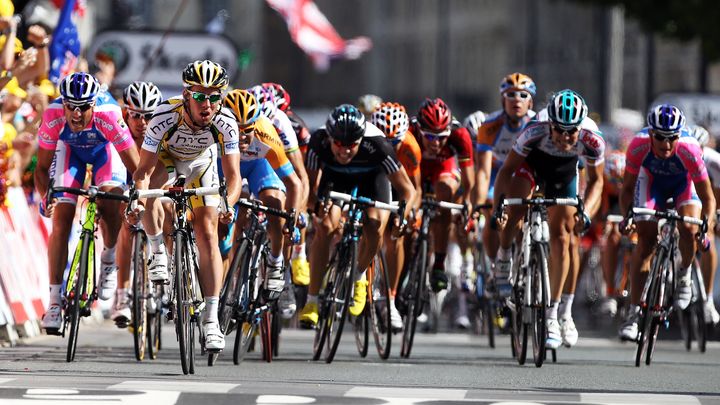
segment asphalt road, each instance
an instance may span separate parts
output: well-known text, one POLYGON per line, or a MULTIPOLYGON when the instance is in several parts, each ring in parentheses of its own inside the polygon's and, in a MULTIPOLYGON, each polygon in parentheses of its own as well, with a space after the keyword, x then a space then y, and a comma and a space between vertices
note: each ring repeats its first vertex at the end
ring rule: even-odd
POLYGON ((709 342, 707 353, 687 352, 679 340, 664 340, 659 343, 651 366, 634 367, 635 345, 618 342, 598 322, 586 322, 577 346, 571 349, 559 349, 557 364, 547 363, 539 369, 531 365, 520 366, 510 357, 509 337, 499 336, 495 350, 488 347, 486 337, 464 333, 419 334, 410 359, 400 359, 396 334, 391 359, 381 361, 372 347, 366 359, 359 358, 351 329, 345 334, 334 363, 312 362, 312 331, 283 329, 279 358, 268 364, 262 361, 258 352, 250 353, 240 366, 232 365, 232 344, 220 357, 215 367, 207 367, 204 358, 198 358, 195 375, 183 376, 172 324, 165 324, 164 346, 157 360, 134 361, 132 337, 126 330, 119 330, 111 322, 81 325, 80 340, 75 363, 65 363, 66 339, 49 336, 34 338, 17 347, 0 349, 0 405, 49 403, 66 404, 150 403, 154 405, 175 404, 257 404, 292 403, 339 404, 484 403, 575 403, 610 404, 629 403, 708 404, 720 402, 720 342, 709 342))

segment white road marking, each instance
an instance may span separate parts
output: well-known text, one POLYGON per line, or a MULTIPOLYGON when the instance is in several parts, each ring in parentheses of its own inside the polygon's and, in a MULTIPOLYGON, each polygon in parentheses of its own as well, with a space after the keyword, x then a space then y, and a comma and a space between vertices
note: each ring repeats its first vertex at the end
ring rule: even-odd
POLYGON ((191 392, 200 393, 227 393, 234 388, 239 386, 239 384, 199 382, 176 380, 130 380, 124 382, 106 387, 110 390, 127 390, 148 391, 146 390, 163 391, 191 392))
POLYGON ((264 404, 268 405, 273 404, 307 404, 316 402, 315 398, 303 396, 279 395, 259 395, 256 401, 257 404, 264 404))
POLYGON ((10 382, 16 380, 13 378, 0 378, 0 384, 2 384, 10 382))
POLYGON ((628 393, 580 393, 581 403, 606 404, 610 405, 623 404, 629 404, 680 405, 700 405, 701 403, 698 398, 688 395, 662 394, 628 393))
POLYGON ((462 400, 466 397, 467 390, 455 389, 412 388, 378 387, 353 387, 344 394, 345 397, 362 397, 385 398, 397 398, 418 399, 429 400, 433 399, 454 400, 462 400))

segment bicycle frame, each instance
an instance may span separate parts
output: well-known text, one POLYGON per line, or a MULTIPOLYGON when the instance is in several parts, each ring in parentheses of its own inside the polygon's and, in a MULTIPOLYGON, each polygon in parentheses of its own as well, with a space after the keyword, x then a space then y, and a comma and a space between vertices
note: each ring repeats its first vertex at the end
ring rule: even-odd
POLYGON ((80 222, 82 228, 79 240, 77 245, 75 251, 68 275, 66 284, 64 297, 71 296, 75 287, 75 278, 80 265, 83 236, 90 234, 90 243, 87 266, 88 272, 86 280, 86 291, 92 291, 91 296, 80 297, 80 306, 81 310, 85 310, 85 308, 89 308, 89 304, 97 298, 97 291, 95 291, 95 240, 94 235, 97 230, 96 216, 97 208, 95 198, 91 197, 86 204, 86 209, 85 217, 80 222))

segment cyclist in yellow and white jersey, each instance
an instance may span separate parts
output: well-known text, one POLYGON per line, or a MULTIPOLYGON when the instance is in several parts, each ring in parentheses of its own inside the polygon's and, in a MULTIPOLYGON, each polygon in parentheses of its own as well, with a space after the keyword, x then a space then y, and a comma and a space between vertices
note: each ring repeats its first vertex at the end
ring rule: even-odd
MULTIPOLYGON (((301 196, 302 184, 285 153, 282 142, 269 119, 261 115, 260 107, 252 93, 245 90, 234 90, 226 96, 224 104, 234 115, 240 131, 239 146, 241 156, 240 169, 241 175, 247 180, 250 192, 267 206, 281 211, 285 206, 294 207, 301 196), (287 193, 288 198, 295 198, 286 202, 286 189, 294 191, 287 193)), ((267 299, 273 300, 278 298, 284 287, 283 229, 284 219, 270 214, 267 227, 270 243, 270 254, 267 261, 268 267, 264 285, 267 299)))
MULTIPOLYGON (((183 72, 182 77, 185 88, 181 96, 173 97, 163 102, 156 110, 148 126, 140 155, 141 163, 133 176, 138 190, 147 189, 152 176, 168 176, 168 183, 174 182, 176 176, 187 175, 186 187, 214 187, 220 185, 217 167, 217 157, 219 153, 227 185, 227 198, 229 206, 234 206, 240 192, 238 130, 236 120, 230 111, 222 107, 223 92, 228 84, 228 77, 224 68, 209 60, 191 62, 183 72), (166 165, 167 173, 153 173, 158 158, 166 165)), ((203 321, 206 348, 212 352, 224 349, 225 340, 218 324, 217 314, 218 298, 222 282, 222 261, 218 243, 217 225, 219 219, 224 223, 232 222, 233 212, 218 213, 219 196, 195 196, 190 199, 194 215, 193 222, 199 253, 200 285, 205 296, 206 308, 203 321)), ((149 266, 150 280, 157 281, 168 279, 167 260, 163 241, 161 211, 157 203, 142 220, 150 240, 153 252, 149 266)), ((140 206, 134 215, 139 214, 140 206)))

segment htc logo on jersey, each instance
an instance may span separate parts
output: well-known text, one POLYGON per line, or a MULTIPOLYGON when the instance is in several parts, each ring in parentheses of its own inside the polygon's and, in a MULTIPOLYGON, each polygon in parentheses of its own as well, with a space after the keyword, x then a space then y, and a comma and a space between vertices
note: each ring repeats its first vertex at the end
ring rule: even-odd
POLYGON ((211 139, 203 137, 184 136, 178 132, 176 139, 176 143, 185 146, 201 146, 205 147, 211 144, 211 139))
POLYGON ((150 128, 151 131, 156 134, 159 133, 164 132, 165 128, 173 124, 173 117, 168 117, 166 120, 158 122, 158 123, 150 128))

